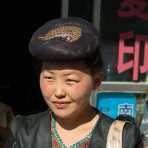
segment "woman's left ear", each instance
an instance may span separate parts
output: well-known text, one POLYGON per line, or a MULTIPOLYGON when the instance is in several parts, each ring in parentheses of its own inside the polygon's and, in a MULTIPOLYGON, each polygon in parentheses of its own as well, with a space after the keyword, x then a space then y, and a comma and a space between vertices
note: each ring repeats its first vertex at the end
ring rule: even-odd
POLYGON ((102 79, 102 77, 100 73, 96 73, 94 76, 94 88, 95 90, 99 89, 102 79))

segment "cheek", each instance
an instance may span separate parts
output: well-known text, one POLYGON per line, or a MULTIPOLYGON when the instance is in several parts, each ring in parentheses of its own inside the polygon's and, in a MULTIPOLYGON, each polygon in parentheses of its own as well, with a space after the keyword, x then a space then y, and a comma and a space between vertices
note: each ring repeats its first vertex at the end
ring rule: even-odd
POLYGON ((51 88, 47 81, 41 80, 40 81, 40 87, 42 94, 44 97, 45 98, 49 97, 51 95, 52 91, 52 86, 51 88))
POLYGON ((69 94, 71 91, 71 94, 70 94, 73 99, 81 101, 79 100, 88 100, 90 96, 92 88, 92 85, 89 83, 85 84, 87 83, 82 83, 80 84, 79 84, 73 87, 69 90, 69 94))

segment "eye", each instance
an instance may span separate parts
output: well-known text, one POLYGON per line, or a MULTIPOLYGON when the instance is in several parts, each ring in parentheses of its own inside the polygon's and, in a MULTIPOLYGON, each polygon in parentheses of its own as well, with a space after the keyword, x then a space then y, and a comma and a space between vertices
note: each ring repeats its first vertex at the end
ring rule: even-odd
POLYGON ((67 84, 72 84, 79 83, 81 81, 74 79, 68 79, 66 80, 67 84))
POLYGON ((53 80, 53 77, 51 76, 44 76, 44 79, 51 80, 53 80))

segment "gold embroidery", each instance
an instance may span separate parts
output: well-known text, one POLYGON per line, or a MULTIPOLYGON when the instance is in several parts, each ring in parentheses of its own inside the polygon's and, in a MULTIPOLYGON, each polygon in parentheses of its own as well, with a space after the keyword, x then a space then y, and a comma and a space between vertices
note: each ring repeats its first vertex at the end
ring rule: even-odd
POLYGON ((73 42, 77 40, 81 37, 81 28, 80 28, 76 26, 61 26, 59 27, 54 29, 50 31, 46 34, 44 36, 40 36, 39 39, 44 40, 44 41, 52 39, 58 37, 60 37, 64 39, 68 42, 73 42))

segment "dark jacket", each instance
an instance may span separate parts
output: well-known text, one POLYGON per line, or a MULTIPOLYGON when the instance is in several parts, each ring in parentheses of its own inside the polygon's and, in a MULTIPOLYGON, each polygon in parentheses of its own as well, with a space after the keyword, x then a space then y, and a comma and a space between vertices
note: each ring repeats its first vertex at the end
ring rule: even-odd
MULTIPOLYGON (((17 116, 17 117, 13 122, 11 126, 12 134, 9 138, 7 142, 6 148, 52 148, 51 140, 50 127, 49 113, 50 112, 46 111, 45 112, 33 115, 27 116, 17 116)), ((101 113, 98 114, 100 114, 100 118, 94 130, 93 135, 91 141, 90 148, 105 148, 106 146, 106 141, 109 128, 113 120, 110 118, 101 113)), ((143 148, 143 145, 140 133, 138 129, 135 124, 127 124, 124 129, 123 134, 123 148, 143 148)))

